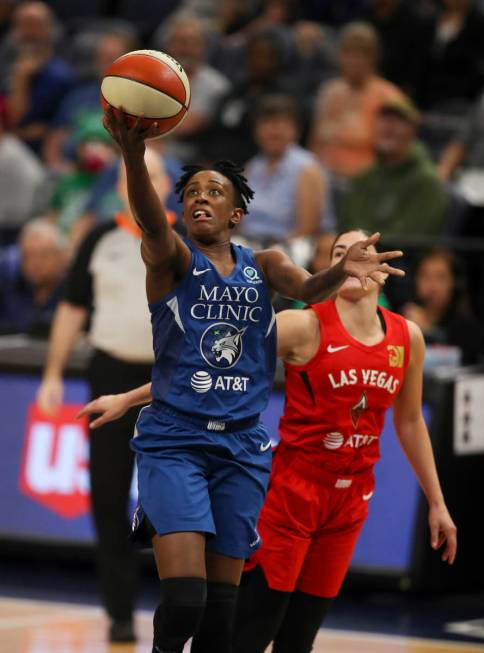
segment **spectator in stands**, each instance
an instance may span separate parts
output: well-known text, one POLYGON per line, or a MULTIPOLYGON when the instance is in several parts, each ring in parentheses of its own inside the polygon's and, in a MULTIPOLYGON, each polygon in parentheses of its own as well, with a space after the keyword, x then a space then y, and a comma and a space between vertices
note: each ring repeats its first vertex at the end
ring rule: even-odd
POLYGON ((50 168, 56 171, 65 171, 72 166, 72 148, 69 148, 69 139, 76 127, 78 122, 84 118, 86 114, 97 114, 100 109, 100 85, 106 70, 113 61, 127 52, 137 48, 137 39, 134 31, 124 27, 108 30, 99 36, 96 44, 95 55, 95 61, 96 79, 87 81, 71 90, 62 101, 53 121, 52 128, 46 139, 43 153, 45 161, 50 168))
POLYGON ((475 106, 464 126, 456 135, 443 151, 440 159, 438 168, 441 178, 446 181, 450 180, 456 171, 460 168, 464 170, 480 170, 484 176, 484 93, 475 106))
POLYGON ((50 205, 50 217, 54 219, 62 233, 68 236, 74 224, 83 214, 86 202, 100 172, 115 159, 117 155, 113 140, 105 129, 102 123, 102 113, 87 114, 77 122, 77 127, 73 137, 76 155, 74 163, 75 167, 72 171, 60 177, 54 190, 50 205))
POLYGON ((463 100, 469 103, 476 99, 484 84, 484 16, 475 4, 474 0, 443 0, 441 10, 433 21, 427 46, 420 62, 421 78, 416 98, 420 107, 427 111, 430 109, 440 111, 452 100, 463 100))
POLYGON ((6 90, 10 121, 18 136, 32 148, 36 153, 40 154, 43 141, 61 102, 67 93, 74 86, 75 80, 73 72, 65 62, 54 54, 55 34, 54 16, 46 3, 34 1, 19 4, 13 16, 12 36, 15 40, 15 58, 6 90))
POLYGON ((240 233, 251 240, 266 244, 287 241, 292 238, 314 235, 320 227, 325 206, 326 190, 326 182, 320 165, 314 155, 297 144, 300 129, 297 104, 289 96, 273 95, 262 99, 255 113, 255 139, 260 151, 247 165, 246 172, 250 186, 255 193, 247 219, 241 227, 240 233))
POLYGON ((423 254, 414 269, 414 294, 413 301, 407 304, 403 311, 406 317, 419 325, 428 344, 439 346, 444 345, 458 347, 462 352, 461 362, 466 365, 476 363, 482 354, 484 341, 481 326, 469 311, 466 305, 466 286, 465 279, 452 252, 444 249, 433 249, 423 254))
POLYGON ((420 3, 412 3, 405 0, 370 0, 367 8, 363 15, 366 20, 373 25, 378 34, 381 45, 382 54, 379 68, 382 76, 404 90, 407 94, 414 95, 418 86, 421 62, 428 44, 428 37, 431 25, 431 19, 427 12, 423 11, 420 3))
MULTIPOLYGON (((125 167, 121 166, 118 182, 119 192, 123 202, 123 211, 108 221, 96 226, 84 240, 74 260, 67 280, 64 301, 59 305, 54 319, 47 362, 38 396, 38 403, 47 414, 55 414, 62 403, 63 389, 62 376, 70 352, 90 316, 90 340, 95 350, 89 366, 88 377, 93 398, 103 394, 122 392, 150 381, 153 356, 150 320, 145 291, 145 268, 139 253, 141 234, 129 207, 125 167)), ((128 445, 133 433, 138 411, 133 409, 121 420, 90 432, 90 475, 92 508, 98 539, 97 551, 103 603, 111 620, 109 637, 112 642, 134 641, 133 614, 138 575, 134 552, 129 542, 128 502, 133 470, 133 454, 128 445)), ((145 157, 149 173, 162 200, 169 189, 169 183, 160 165, 160 157, 149 148, 145 157)))
POLYGON ((439 234, 443 228, 448 203, 445 188, 438 176, 435 168, 423 146, 415 137, 419 118, 418 112, 408 98, 386 101, 380 109, 376 125, 376 163, 353 180, 349 192, 343 200, 338 213, 339 225, 344 230, 352 229, 362 224, 370 231, 382 231, 386 235, 439 234))
POLYGON ((13 242, 21 226, 30 218, 43 212, 47 207, 46 201, 48 194, 46 186, 47 176, 44 167, 35 155, 14 135, 6 130, 7 120, 6 106, 0 96, 0 245, 13 242))
POLYGON ((377 75, 376 71, 379 55, 379 46, 377 34, 371 26, 365 23, 354 22, 342 29, 339 40, 339 57, 340 77, 327 83, 322 86, 317 100, 309 144, 310 149, 316 154, 321 162, 336 176, 345 178, 352 177, 370 165, 374 159, 374 129, 376 116, 382 103, 389 98, 398 97, 400 93, 397 88, 377 75))
POLYGON ((313 113, 315 97, 321 85, 335 75, 336 68, 334 42, 327 29, 314 22, 301 20, 295 23, 292 29, 290 55, 287 66, 293 78, 298 80, 298 86, 302 92, 297 101, 303 103, 303 107, 306 112, 307 123, 304 127, 309 127, 310 119, 313 113))
POLYGON ((26 333, 47 337, 54 312, 61 297, 64 278, 68 262, 68 255, 66 245, 58 231, 45 217, 31 220, 22 230, 17 245, 13 245, 5 249, 0 255, 0 333, 26 333))
POLYGON ((190 110, 181 124, 177 127, 176 134, 166 140, 168 147, 167 152, 184 161, 189 161, 200 157, 200 152, 198 146, 198 135, 205 130, 214 118, 215 110, 220 101, 230 90, 230 82, 222 74, 206 63, 207 51, 207 45, 202 22, 193 17, 180 15, 169 21, 167 27, 163 26, 155 35, 154 42, 155 46, 167 52, 180 62, 186 72, 190 82, 191 90, 191 101, 190 110))
MULTIPOLYGON (((203 148, 204 156, 210 160, 229 158, 243 164, 258 152, 253 136, 253 109, 264 95, 278 93, 301 97, 299 80, 284 74, 284 66, 287 54, 287 43, 281 31, 275 28, 254 31, 248 37, 243 49, 243 59, 232 89, 218 108, 217 119, 210 130, 204 135, 203 148)), ((237 74, 234 69, 234 79, 237 74)))

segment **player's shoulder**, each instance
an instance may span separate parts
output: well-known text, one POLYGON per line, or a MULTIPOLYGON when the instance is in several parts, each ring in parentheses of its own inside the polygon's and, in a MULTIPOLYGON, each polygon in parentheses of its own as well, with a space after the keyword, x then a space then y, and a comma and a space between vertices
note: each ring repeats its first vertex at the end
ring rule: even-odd
POLYGON ((424 344, 424 337, 423 333, 421 329, 417 324, 417 323, 409 319, 403 318, 407 326, 411 343, 415 342, 417 344, 424 344))

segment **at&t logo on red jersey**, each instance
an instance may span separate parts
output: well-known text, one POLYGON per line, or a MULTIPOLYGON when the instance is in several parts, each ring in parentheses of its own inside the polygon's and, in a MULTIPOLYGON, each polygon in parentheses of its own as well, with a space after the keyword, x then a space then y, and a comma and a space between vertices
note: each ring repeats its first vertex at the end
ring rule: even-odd
POLYGON ((88 445, 87 420, 77 420, 75 416, 82 407, 77 405, 66 405, 60 408, 57 414, 52 418, 44 415, 36 405, 32 404, 29 409, 27 421, 19 483, 21 491, 35 501, 66 518, 77 518, 89 511, 88 445))

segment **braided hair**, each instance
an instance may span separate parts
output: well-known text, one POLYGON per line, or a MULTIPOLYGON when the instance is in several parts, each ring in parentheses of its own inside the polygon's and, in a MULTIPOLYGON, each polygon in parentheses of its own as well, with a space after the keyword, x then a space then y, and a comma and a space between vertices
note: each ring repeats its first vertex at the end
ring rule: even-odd
POLYGON ((209 166, 195 165, 186 165, 182 167, 183 173, 175 187, 180 202, 182 202, 185 189, 192 177, 199 172, 207 170, 213 170, 219 173, 228 179, 232 184, 234 188, 236 201, 238 205, 246 215, 248 204, 254 196, 254 191, 248 186, 246 177, 243 174, 243 167, 229 160, 220 160, 209 166))

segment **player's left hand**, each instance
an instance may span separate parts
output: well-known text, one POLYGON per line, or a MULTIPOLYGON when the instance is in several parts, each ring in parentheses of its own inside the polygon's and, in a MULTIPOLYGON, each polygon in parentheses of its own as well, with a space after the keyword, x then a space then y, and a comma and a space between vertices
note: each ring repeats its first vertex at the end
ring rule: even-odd
POLYGON ((378 253, 369 249, 380 239, 380 233, 375 233, 365 240, 360 241, 352 245, 348 250, 342 262, 342 266, 343 272, 351 276, 359 279, 363 288, 368 289, 368 280, 371 279, 379 285, 383 285, 386 275, 390 274, 401 277, 405 276, 404 271, 390 266, 385 262, 402 256, 404 252, 398 251, 391 251, 378 253))
POLYGON ((431 506, 429 510, 428 520, 430 529, 431 545, 433 549, 437 550, 445 544, 446 545, 441 557, 442 561, 446 561, 451 565, 453 564, 456 556, 457 548, 457 530, 445 504, 437 506, 431 506))
POLYGON ((104 395, 90 402, 83 407, 75 417, 80 418, 86 415, 98 414, 97 418, 90 422, 90 428, 94 429, 104 425, 121 417, 126 413, 130 406, 125 393, 113 395, 104 395))

